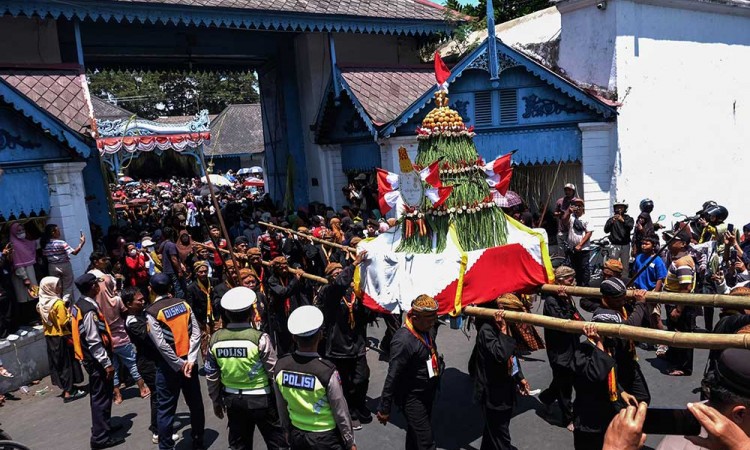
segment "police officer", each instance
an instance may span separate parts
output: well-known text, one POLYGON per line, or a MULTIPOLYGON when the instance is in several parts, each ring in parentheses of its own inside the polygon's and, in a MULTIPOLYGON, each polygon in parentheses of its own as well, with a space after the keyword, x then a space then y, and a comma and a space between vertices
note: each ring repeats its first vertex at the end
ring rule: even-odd
POLYGON ((157 424, 159 439, 159 449, 165 450, 174 449, 174 441, 172 437, 174 419, 180 390, 190 411, 192 448, 196 450, 205 448, 203 442, 205 423, 205 417, 200 386, 195 365, 200 349, 201 330, 191 308, 185 300, 172 297, 170 293, 171 283, 169 276, 162 274, 155 274, 150 281, 150 290, 156 296, 154 302, 145 310, 149 328, 149 335, 162 357, 157 363, 157 372, 156 381, 158 405, 157 424))
POLYGON ((253 448, 253 436, 257 424, 269 450, 287 448, 286 440, 280 425, 271 385, 271 381, 276 363, 276 352, 268 335, 253 328, 249 322, 253 305, 257 300, 255 292, 246 287, 235 287, 221 297, 221 306, 229 323, 226 327, 215 332, 211 338, 205 367, 208 389, 216 416, 222 420, 225 408, 228 417, 229 445, 232 450, 249 450, 253 448))
POLYGON ((356 449, 352 428, 352 423, 337 372, 333 363, 320 358, 316 350, 322 337, 321 327, 324 319, 322 312, 314 306, 304 305, 294 310, 288 318, 288 329, 297 345, 297 350, 279 360, 276 366, 276 396, 282 425, 289 435, 291 448, 302 450, 356 449))
POLYGON ((91 273, 87 273, 75 279, 75 284, 83 296, 71 309, 72 321, 72 336, 76 358, 81 361, 89 376, 89 390, 92 421, 90 444, 92 449, 103 449, 115 446, 124 442, 124 438, 113 438, 110 433, 114 431, 110 424, 113 388, 113 381, 114 369, 111 358, 112 353, 111 334, 108 326, 94 299, 99 292, 99 279, 91 273))

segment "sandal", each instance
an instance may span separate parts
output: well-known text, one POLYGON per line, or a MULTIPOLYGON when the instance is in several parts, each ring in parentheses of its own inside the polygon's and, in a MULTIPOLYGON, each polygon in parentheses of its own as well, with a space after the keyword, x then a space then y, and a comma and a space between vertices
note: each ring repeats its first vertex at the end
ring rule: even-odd
POLYGON ((658 345, 656 350, 655 355, 660 358, 665 356, 668 350, 668 347, 665 345, 658 345))
POLYGON ((686 373, 681 370, 677 369, 676 369, 669 371, 667 374, 670 376, 687 376, 686 373))
POLYGON ((5 368, 0 366, 0 376, 8 378, 12 378, 15 376, 5 368))

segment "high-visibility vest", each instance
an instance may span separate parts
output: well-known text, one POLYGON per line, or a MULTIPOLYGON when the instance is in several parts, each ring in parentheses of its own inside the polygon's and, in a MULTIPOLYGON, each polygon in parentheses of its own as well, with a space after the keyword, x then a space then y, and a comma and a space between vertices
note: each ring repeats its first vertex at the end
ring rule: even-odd
POLYGON ((177 298, 169 297, 164 297, 152 304, 146 309, 146 313, 152 316, 160 323, 165 340, 179 358, 186 358, 190 350, 190 338, 192 333, 191 308, 186 301, 177 298))
POLYGON ((221 329, 215 332, 209 343, 210 351, 220 369, 222 386, 235 389, 248 390, 268 388, 270 384, 269 378, 262 362, 258 344, 263 333, 248 326, 247 328, 235 329, 221 329))
POLYGON ((85 333, 83 329, 83 322, 87 314, 92 313, 94 321, 96 325, 102 342, 108 353, 112 353, 112 341, 110 329, 103 315, 95 304, 85 298, 81 298, 75 305, 71 307, 72 325, 72 337, 76 359, 80 361, 93 361, 94 359, 89 347, 90 343, 87 342, 85 333))
POLYGON ((293 426, 303 431, 320 432, 334 430, 337 426, 327 395, 327 387, 330 379, 335 370, 335 366, 329 362, 316 357, 308 357, 299 355, 295 353, 286 356, 277 362, 275 382, 282 396, 286 402, 290 420, 293 426))

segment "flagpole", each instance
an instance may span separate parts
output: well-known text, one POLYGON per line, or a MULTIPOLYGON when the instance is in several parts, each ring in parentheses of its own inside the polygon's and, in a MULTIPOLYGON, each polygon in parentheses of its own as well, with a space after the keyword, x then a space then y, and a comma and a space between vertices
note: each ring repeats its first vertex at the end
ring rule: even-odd
POLYGON ((490 70, 491 80, 499 80, 499 65, 497 53, 497 44, 495 32, 494 9, 492 0, 487 0, 486 15, 488 34, 488 47, 487 47, 490 70))

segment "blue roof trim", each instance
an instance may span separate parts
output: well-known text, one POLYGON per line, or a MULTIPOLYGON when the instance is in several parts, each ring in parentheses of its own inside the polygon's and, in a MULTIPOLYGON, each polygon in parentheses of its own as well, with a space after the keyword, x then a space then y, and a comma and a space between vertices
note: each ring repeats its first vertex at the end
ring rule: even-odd
POLYGON ((344 78, 337 72, 337 79, 341 86, 347 93, 360 117, 367 127, 376 142, 377 141, 379 130, 372 121, 372 120, 344 78))
POLYGON ((1 11, 14 16, 22 15, 85 20, 114 20, 118 22, 141 22, 234 28, 242 28, 277 31, 375 33, 406 35, 426 35, 441 32, 449 32, 455 27, 444 21, 435 21, 415 19, 392 19, 372 17, 306 14, 285 12, 274 12, 251 10, 236 10, 205 7, 195 7, 179 5, 124 3, 110 4, 100 0, 95 1, 55 2, 41 0, 13 1, 6 1, 1 11))
MULTIPOLYGON (((607 118, 617 114, 615 109, 592 96, 562 77, 525 55, 510 47, 497 38, 497 46, 501 69, 511 67, 520 66, 538 78, 562 93, 579 102, 607 118)), ((394 134, 399 127, 407 122, 429 104, 432 100, 437 89, 437 84, 426 92, 393 121, 381 130, 381 137, 386 138, 394 134)), ((483 58, 488 50, 488 41, 486 38, 484 42, 452 68, 448 83, 452 83, 462 75, 464 71, 476 62, 480 62, 486 67, 486 61, 477 61, 483 58)), ((480 68, 479 64, 472 68, 480 68)))
POLYGON ((9 85, 5 81, 0 79, 0 99, 10 104, 13 108, 38 125, 63 144, 68 146, 74 150, 83 158, 88 158, 91 154, 93 143, 89 143, 83 135, 72 130, 60 121, 38 105, 9 85))

